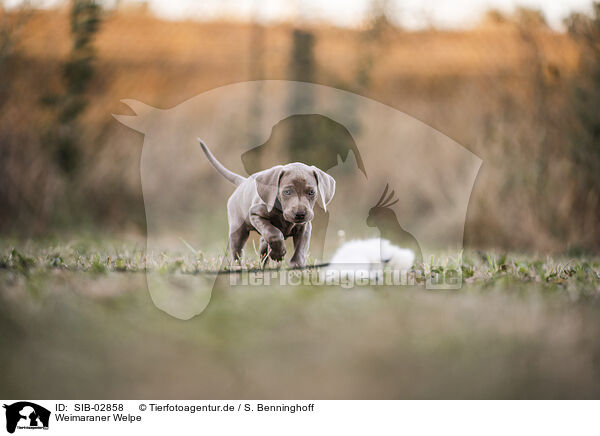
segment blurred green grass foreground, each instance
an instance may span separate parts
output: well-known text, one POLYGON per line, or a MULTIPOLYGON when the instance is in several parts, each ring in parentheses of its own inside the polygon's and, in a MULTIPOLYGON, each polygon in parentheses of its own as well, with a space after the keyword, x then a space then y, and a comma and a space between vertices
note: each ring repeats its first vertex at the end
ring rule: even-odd
MULTIPOLYGON (((466 252, 463 265, 464 285, 460 290, 431 291, 422 287, 358 287, 349 289, 333 286, 230 286, 228 281, 217 281, 210 304, 202 314, 188 321, 176 320, 153 306, 146 285, 143 250, 137 246, 77 240, 69 244, 41 243, 4 244, 0 259, 0 384, 4 397, 15 398, 501 398, 598 398, 600 391, 600 267, 597 258, 573 259, 466 252)), ((164 254, 165 274, 182 274, 189 265, 190 258, 164 254)))

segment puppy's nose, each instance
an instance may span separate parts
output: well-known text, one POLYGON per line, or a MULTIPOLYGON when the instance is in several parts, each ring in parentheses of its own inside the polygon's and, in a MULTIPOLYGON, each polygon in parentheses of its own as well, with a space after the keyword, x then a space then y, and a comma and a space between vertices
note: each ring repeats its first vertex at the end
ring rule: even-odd
POLYGON ((306 212, 304 211, 300 211, 295 214, 295 220, 298 221, 303 221, 306 217, 306 212))

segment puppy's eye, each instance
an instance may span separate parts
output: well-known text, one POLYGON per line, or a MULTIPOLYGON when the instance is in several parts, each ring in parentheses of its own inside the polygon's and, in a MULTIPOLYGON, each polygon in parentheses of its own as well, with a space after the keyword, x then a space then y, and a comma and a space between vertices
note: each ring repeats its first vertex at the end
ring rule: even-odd
POLYGON ((292 190, 290 189, 285 189, 283 192, 283 194, 287 196, 292 195, 292 190))
POLYGON ((315 190, 313 189, 309 189, 307 192, 308 195, 313 196, 316 194, 315 190))

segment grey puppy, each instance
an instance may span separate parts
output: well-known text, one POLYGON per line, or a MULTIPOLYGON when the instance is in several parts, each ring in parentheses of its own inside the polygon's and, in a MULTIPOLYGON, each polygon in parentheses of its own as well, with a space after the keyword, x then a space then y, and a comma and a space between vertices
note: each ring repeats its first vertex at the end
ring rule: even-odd
POLYGON ((274 260, 282 260, 286 253, 285 239, 292 236, 294 244, 294 253, 290 261, 291 267, 300 267, 305 265, 311 234, 311 221, 314 217, 313 208, 319 196, 325 211, 335 192, 335 180, 323 171, 314 166, 309 166, 302 163, 292 163, 285 165, 278 165, 245 178, 228 170, 214 157, 206 145, 198 138, 199 143, 211 164, 228 180, 237 186, 227 203, 229 227, 229 241, 230 249, 235 260, 239 260, 244 246, 248 239, 251 230, 260 233, 260 252, 262 257, 268 254, 274 260))

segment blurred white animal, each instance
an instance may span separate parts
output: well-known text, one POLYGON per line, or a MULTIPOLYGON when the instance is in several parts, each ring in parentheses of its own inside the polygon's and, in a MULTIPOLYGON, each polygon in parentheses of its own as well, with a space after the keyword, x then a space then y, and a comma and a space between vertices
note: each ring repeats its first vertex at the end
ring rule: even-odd
POLYGON ((323 272, 324 278, 327 283, 335 283, 341 279, 368 278, 372 282, 380 282, 383 278, 384 269, 395 271, 406 271, 412 266, 416 256, 411 249, 404 249, 391 244, 387 239, 373 238, 364 240, 352 240, 342 245, 333 256, 328 266, 323 272))

